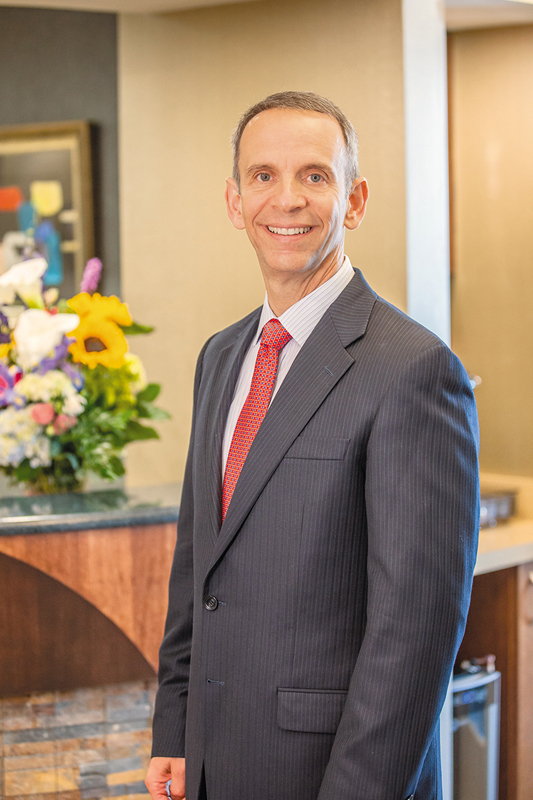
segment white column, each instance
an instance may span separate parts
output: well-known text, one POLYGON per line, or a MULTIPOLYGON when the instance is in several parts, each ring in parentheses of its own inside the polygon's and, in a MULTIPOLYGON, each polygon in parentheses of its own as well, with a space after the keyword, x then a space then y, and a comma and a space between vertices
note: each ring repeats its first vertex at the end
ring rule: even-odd
POLYGON ((433 331, 446 342, 450 341, 449 215, 448 196, 447 76, 446 33, 442 4, 437 0, 402 0, 404 69, 406 157, 407 227, 407 295, 409 315, 433 331))

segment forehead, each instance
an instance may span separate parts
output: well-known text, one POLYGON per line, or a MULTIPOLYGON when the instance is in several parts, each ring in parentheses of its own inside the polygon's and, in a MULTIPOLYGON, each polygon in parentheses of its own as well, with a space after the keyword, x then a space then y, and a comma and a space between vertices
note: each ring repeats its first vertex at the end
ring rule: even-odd
POLYGON ((294 159, 314 162, 318 158, 334 162, 343 156, 345 149, 344 139, 340 125, 333 117, 319 112, 290 109, 270 109, 260 113, 251 120, 244 129, 240 143, 239 156, 240 166, 245 167, 247 163, 259 161, 267 163, 281 159, 288 161, 294 159))

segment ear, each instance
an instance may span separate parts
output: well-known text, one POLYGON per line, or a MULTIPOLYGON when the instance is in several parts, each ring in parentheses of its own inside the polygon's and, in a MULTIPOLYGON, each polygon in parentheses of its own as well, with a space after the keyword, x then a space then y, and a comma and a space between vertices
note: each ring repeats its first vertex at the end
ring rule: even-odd
POLYGON ((230 220, 236 229, 241 230, 245 229, 242 213, 242 203, 240 193, 234 178, 227 178, 225 196, 227 212, 230 220))
POLYGON ((349 197, 347 210, 344 222, 344 226, 349 230, 353 230, 357 228, 363 220, 365 214, 368 197, 368 184, 365 178, 358 178, 353 183, 349 197))

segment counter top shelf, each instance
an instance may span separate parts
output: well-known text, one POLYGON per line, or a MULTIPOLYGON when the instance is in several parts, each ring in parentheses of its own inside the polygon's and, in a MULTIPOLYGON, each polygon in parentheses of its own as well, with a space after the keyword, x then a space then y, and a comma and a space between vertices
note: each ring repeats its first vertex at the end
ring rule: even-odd
POLYGON ((480 531, 478 553, 475 570, 475 576, 511 567, 515 567, 525 563, 533 561, 533 519, 512 519, 507 523, 498 525, 494 528, 485 528, 480 531))
POLYGON ((181 484, 168 484, 128 489, 115 489, 55 495, 40 495, 29 497, 0 497, 0 536, 17 535, 116 528, 128 526, 174 523, 178 520, 181 484))

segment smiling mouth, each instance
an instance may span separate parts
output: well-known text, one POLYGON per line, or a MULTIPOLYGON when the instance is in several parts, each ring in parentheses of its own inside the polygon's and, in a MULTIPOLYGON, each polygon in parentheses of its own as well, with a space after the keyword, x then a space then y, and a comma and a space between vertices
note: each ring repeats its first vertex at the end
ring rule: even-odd
POLYGON ((285 236, 292 236, 306 233, 310 231, 312 226, 308 227, 301 227, 281 228, 273 227, 267 225, 268 230, 272 233, 285 236))

